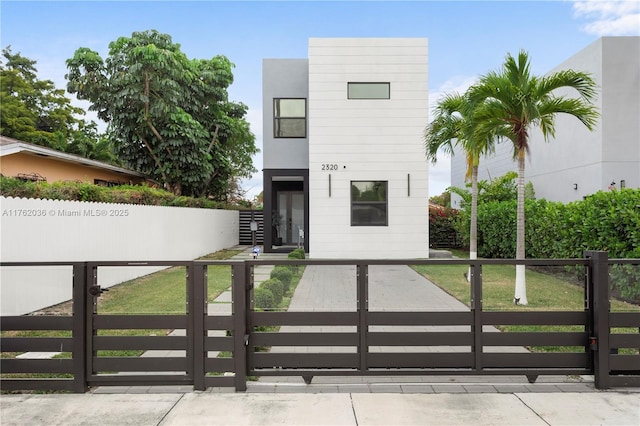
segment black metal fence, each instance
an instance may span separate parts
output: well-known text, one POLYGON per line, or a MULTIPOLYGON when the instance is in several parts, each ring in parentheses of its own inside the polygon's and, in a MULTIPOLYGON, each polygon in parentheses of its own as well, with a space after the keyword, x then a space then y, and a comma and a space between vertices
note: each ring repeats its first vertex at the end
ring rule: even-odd
POLYGON ((584 310, 522 311, 484 311, 483 306, 483 267, 490 265, 515 265, 515 260, 278 260, 157 262, 1 263, 2 268, 51 265, 70 265, 73 269, 73 312, 65 316, 2 316, 0 325, 3 335, 0 341, 3 390, 39 389, 84 392, 91 386, 126 385, 192 385, 197 390, 213 387, 232 387, 240 391, 245 390, 248 376, 302 376, 308 383, 314 376, 451 375, 525 375, 533 382, 538 375, 593 374, 598 388, 640 385, 640 312, 612 312, 610 308, 609 267, 615 264, 640 264, 639 259, 609 259, 605 252, 587 252, 584 259, 525 260, 527 267, 558 266, 585 269, 584 310), (354 309, 325 312, 269 312, 256 310, 253 305, 253 267, 264 265, 286 265, 353 266, 355 271, 356 305, 354 309), (374 265, 467 265, 471 268, 470 307, 467 311, 446 312, 382 311, 369 309, 369 268, 374 265), (101 313, 97 306, 103 290, 97 283, 98 268, 142 265, 161 267, 178 266, 185 271, 185 312, 163 314, 101 313), (208 300, 208 269, 209 265, 227 265, 231 270, 231 312, 216 314, 208 300), (497 332, 489 328, 508 325, 569 326, 571 331, 497 332), (61 357, 50 359, 19 359, 16 353, 49 351, 59 352, 61 357), (568 351, 534 352, 522 349, 530 346, 553 346, 574 348, 568 351), (338 347, 336 351, 295 351, 299 348, 338 347), (37 330, 50 330, 54 337, 32 337, 37 330), (136 336, 135 330, 161 330, 157 333, 136 336), (499 347, 521 348, 515 351, 499 351, 499 347), (297 331, 285 331, 284 327, 304 327, 297 331), (281 351, 264 351, 265 347, 279 347, 281 351), (439 327, 449 327, 445 333, 439 327))

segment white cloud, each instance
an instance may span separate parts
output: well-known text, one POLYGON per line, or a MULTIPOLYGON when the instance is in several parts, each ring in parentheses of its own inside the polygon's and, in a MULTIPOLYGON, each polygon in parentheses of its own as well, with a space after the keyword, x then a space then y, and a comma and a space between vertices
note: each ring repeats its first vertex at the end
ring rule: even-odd
POLYGON ((621 0, 607 1, 591 0, 589 1, 575 1, 573 5, 574 17, 581 18, 590 21, 582 26, 582 30, 590 34, 601 36, 609 36, 640 35, 640 2, 636 1, 621 0))

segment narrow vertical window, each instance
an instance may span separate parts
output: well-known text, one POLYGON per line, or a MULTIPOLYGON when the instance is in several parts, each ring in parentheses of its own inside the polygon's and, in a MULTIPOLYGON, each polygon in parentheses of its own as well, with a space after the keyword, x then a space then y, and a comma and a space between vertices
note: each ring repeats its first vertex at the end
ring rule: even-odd
POLYGON ((388 210, 387 181, 351 181, 351 226, 388 226, 388 210))
POLYGON ((274 101, 274 138, 306 138, 306 99, 294 99, 276 98, 274 101))

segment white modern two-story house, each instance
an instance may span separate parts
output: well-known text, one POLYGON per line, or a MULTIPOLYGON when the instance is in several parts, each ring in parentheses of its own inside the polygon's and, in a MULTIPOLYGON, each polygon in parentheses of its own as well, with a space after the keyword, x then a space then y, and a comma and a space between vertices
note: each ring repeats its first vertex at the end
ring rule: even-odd
POLYGON ((265 252, 273 252, 303 245, 311 258, 428 258, 428 175, 423 142, 423 131, 428 122, 428 46, 426 38, 311 38, 309 42, 308 59, 264 59, 263 64, 263 152, 265 252))

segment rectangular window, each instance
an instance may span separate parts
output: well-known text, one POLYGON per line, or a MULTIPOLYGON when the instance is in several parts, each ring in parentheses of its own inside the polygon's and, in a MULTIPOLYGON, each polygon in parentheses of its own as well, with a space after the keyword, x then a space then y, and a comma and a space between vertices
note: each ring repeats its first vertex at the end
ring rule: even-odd
POLYGON ((306 99, 294 99, 276 98, 274 101, 274 138, 306 138, 306 99))
POLYGON ((348 82, 348 99, 390 99, 390 83, 376 83, 348 82))
POLYGON ((388 226, 387 209, 388 205, 387 188, 387 181, 351 181, 351 226, 388 226))

